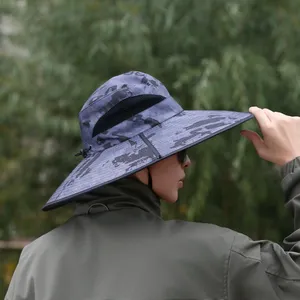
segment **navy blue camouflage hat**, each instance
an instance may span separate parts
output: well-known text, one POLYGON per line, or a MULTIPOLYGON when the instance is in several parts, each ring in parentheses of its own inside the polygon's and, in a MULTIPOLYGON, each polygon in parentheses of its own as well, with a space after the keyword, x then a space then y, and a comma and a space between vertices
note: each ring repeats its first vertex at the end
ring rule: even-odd
POLYGON ((98 88, 89 98, 79 113, 79 119, 83 148, 81 152, 84 158, 58 188, 43 208, 43 210, 50 210, 70 202, 75 201, 85 194, 97 188, 132 174, 173 154, 200 143, 218 134, 234 127, 252 118, 252 114, 245 112, 198 110, 185 111, 170 95, 167 89, 159 80, 143 72, 131 71, 112 78, 98 88))

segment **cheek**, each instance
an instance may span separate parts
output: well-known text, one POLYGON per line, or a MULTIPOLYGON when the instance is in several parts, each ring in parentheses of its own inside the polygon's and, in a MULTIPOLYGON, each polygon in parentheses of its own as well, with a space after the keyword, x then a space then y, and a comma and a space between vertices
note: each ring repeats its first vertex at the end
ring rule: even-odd
POLYGON ((160 187, 160 189, 174 189, 174 187, 177 187, 176 182, 177 181, 174 172, 169 172, 165 175, 160 177, 158 181, 158 183, 160 187))
POLYGON ((177 201, 178 197, 178 190, 179 186, 178 185, 178 181, 173 174, 170 173, 168 176, 165 176, 158 181, 155 186, 155 191, 158 195, 161 198, 167 202, 169 202, 173 203, 177 201))

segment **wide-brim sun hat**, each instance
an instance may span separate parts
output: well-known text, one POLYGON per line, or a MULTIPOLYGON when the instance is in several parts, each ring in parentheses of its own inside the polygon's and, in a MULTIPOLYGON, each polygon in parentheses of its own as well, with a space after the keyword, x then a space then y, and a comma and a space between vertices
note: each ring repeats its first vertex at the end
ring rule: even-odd
POLYGON ((75 201, 95 189, 128 176, 176 153, 201 143, 252 118, 252 114, 248 112, 242 112, 218 110, 184 110, 172 97, 165 86, 157 79, 148 74, 137 71, 131 71, 112 78, 96 89, 83 106, 79 114, 79 122, 83 147, 81 151, 83 159, 62 183, 43 207, 44 212, 75 201))

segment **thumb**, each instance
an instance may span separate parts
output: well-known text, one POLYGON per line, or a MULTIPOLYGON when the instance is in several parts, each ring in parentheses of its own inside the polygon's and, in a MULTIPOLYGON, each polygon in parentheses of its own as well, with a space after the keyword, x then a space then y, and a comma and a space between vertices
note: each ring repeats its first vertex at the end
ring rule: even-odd
POLYGON ((263 152, 266 147, 264 142, 262 138, 256 132, 248 130, 243 130, 239 133, 243 136, 248 139, 252 143, 256 150, 259 155, 261 156, 263 152))

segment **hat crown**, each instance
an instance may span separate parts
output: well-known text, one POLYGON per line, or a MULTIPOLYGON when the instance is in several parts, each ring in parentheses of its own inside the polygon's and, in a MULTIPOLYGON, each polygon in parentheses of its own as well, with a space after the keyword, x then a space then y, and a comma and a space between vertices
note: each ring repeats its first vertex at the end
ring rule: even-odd
POLYGON ((94 92, 88 99, 79 113, 79 119, 81 131, 81 135, 84 148, 90 148, 94 151, 99 152, 114 146, 131 138, 155 126, 159 126, 164 121, 183 111, 181 107, 170 95, 167 89, 160 81, 148 74, 136 71, 132 71, 114 77, 109 80, 99 87, 94 92))

